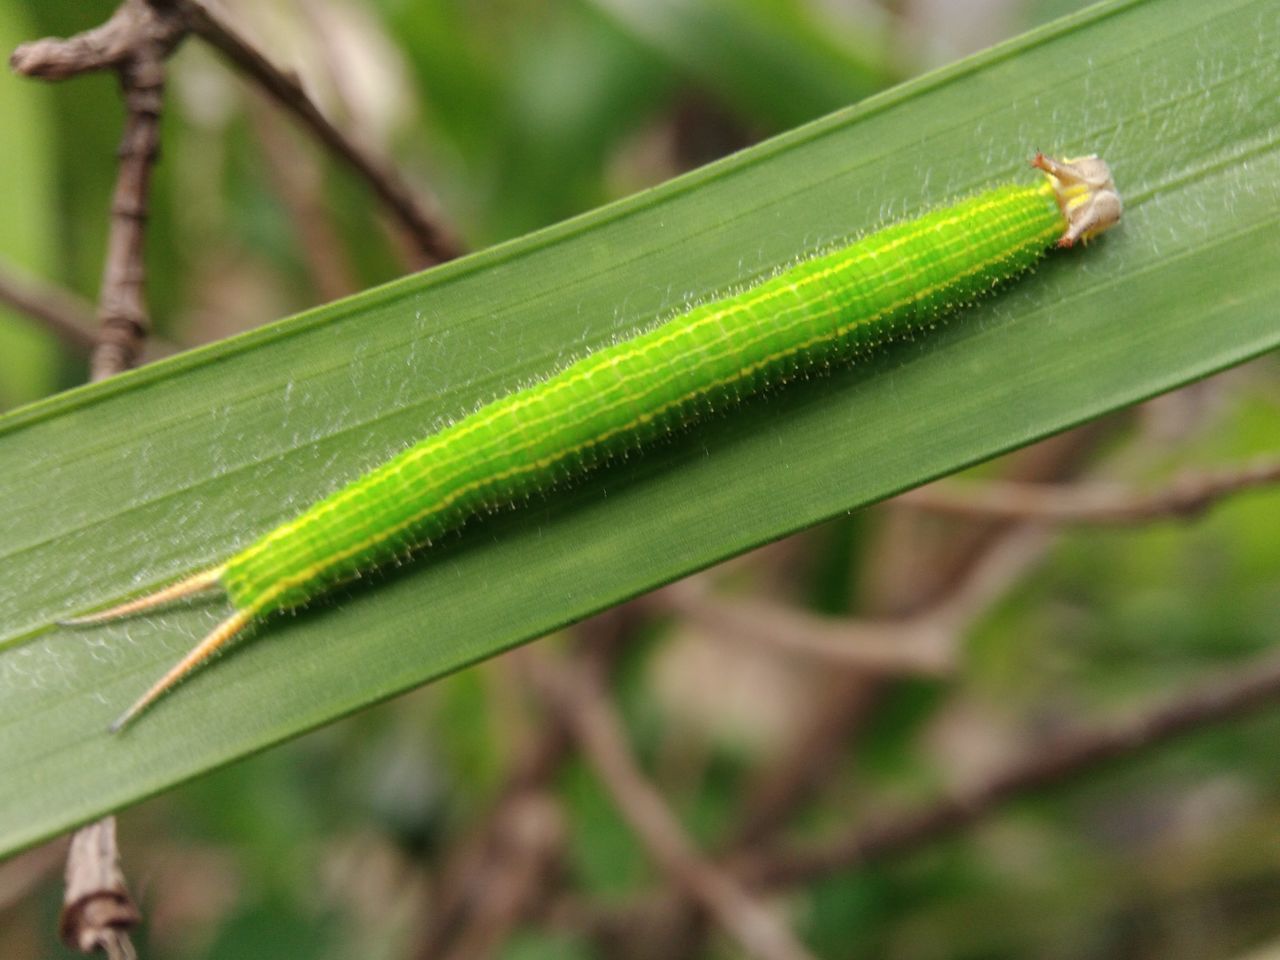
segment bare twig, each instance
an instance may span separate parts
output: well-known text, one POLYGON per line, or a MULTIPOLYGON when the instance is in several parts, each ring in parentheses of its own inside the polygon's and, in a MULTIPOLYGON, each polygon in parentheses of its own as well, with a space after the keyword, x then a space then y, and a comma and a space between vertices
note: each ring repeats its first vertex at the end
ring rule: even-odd
MULTIPOLYGON (((893 582, 875 581, 872 605, 950 638, 947 642, 957 647, 968 627, 1033 567, 1049 543, 1046 531, 1014 529, 1006 522, 989 521, 952 538, 945 550, 910 550, 904 562, 881 564, 898 574, 893 582)), ((764 770, 748 794, 742 821, 731 846, 742 850, 764 842, 811 793, 829 778, 829 771, 850 749, 860 721, 876 702, 876 686, 865 672, 850 672, 835 676, 811 722, 773 768, 764 770)), ((1007 468, 1021 479, 1069 476, 1106 431, 1106 427, 1093 425, 1048 440, 1013 457, 1007 468)), ((887 528, 882 536, 883 545, 876 555, 884 557, 895 544, 912 543, 902 529, 887 528)))
POLYGON ((107 251, 99 303, 100 334, 91 359, 91 379, 100 380, 136 365, 150 327, 145 297, 145 228, 148 215, 150 178, 159 150, 159 127, 164 81, 164 50, 145 42, 119 72, 126 112, 125 126, 118 154, 120 160, 112 202, 107 251))
POLYGON ((167 3, 125 0, 105 24, 67 40, 48 38, 19 46, 9 61, 19 73, 55 80, 92 70, 113 69, 118 73, 126 110, 116 182, 112 200, 110 227, 98 309, 99 328, 91 359, 91 379, 100 380, 137 364, 150 326, 145 300, 144 242, 150 179, 159 150, 159 127, 164 81, 164 61, 186 34, 182 20, 167 3))
MULTIPOLYGON (((902 855, 967 828, 1024 797, 1087 776, 1107 764, 1140 756, 1179 738, 1280 704, 1280 654, 1271 652, 1224 675, 1109 724, 1060 734, 980 782, 909 813, 889 815, 814 846, 793 846, 766 839, 751 847, 740 845, 722 861, 722 868, 748 888, 779 889, 805 883, 902 855)), ((621 928, 633 929, 639 918, 668 914, 679 907, 667 894, 648 896, 622 909, 591 909, 572 902, 559 904, 561 913, 577 925, 613 932, 621 928)))
MULTIPOLYGON (((114 69, 118 74, 126 110, 98 312, 100 325, 91 357, 91 378, 98 381, 133 366, 141 355, 149 325, 144 293, 145 283, 144 241, 151 173, 158 155, 165 60, 185 34, 184 25, 167 3, 125 0, 106 23, 69 40, 45 39, 19 47, 9 61, 18 72, 54 80, 95 69, 114 69)), ((63 912, 60 918, 60 935, 67 946, 85 953, 102 951, 112 960, 137 958, 128 932, 140 921, 139 911, 129 895, 119 866, 114 817, 109 816, 75 832, 67 859, 63 912)))
MULTIPOLYGON (((886 525, 877 555, 883 557, 896 545, 903 561, 881 564, 891 572, 889 578, 871 583, 873 611, 883 610, 949 638, 946 642, 956 649, 969 626, 1032 568, 1049 544, 1047 531, 1019 530, 1004 522, 989 521, 953 535, 942 548, 921 549, 902 523, 886 525)), ((830 772, 856 741, 861 722, 878 700, 879 686, 867 673, 851 671, 834 675, 808 725, 775 765, 762 771, 748 792, 742 819, 727 849, 748 850, 766 842, 785 824, 787 817, 830 779, 830 772)), ((1070 475, 1107 428, 1093 425, 1036 445, 1012 458, 1007 468, 1019 478, 1040 478, 1070 475)))
POLYGON ((40 322, 66 345, 78 351, 89 352, 95 343, 93 312, 91 305, 69 293, 55 288, 40 288, 34 282, 18 276, 4 264, 0 264, 0 300, 40 322))
POLYGON ((109 816, 77 831, 73 838, 67 861, 64 903, 59 925, 61 938, 66 945, 83 953, 102 951, 112 960, 130 960, 137 957, 127 932, 139 922, 140 915, 128 892, 119 864, 114 817, 109 816))
MULTIPOLYGON (((887 564, 900 571, 899 583, 875 583, 873 607, 922 628, 956 638, 1031 567, 1049 542, 1050 531, 1012 527, 1007 521, 991 520, 964 529, 962 537, 950 536, 944 550, 912 551, 901 564, 887 564)), ((815 691, 816 704, 790 749, 782 751, 778 762, 764 769, 747 788, 742 817, 724 847, 723 862, 729 864, 770 843, 791 814, 819 790, 853 747, 864 717, 874 708, 880 690, 875 673, 861 669, 832 670, 828 683, 815 691)), ((625 938, 653 926, 656 918, 687 941, 690 928, 697 937, 699 906, 678 891, 640 896, 627 906, 601 908, 561 901, 558 914, 593 930, 602 937, 625 938)), ((1071 475, 1109 428, 1106 424, 1095 424, 1048 440, 1013 457, 1011 469, 1019 478, 1038 479, 1071 475)), ((656 953, 674 955, 661 946, 656 953)))
POLYGON ((192 30, 258 84, 282 106, 293 114, 327 147, 358 173, 367 182, 414 239, 420 251, 430 262, 437 263, 456 258, 463 251, 457 239, 443 226, 438 217, 391 165, 374 156, 372 152, 332 124, 309 97, 296 77, 278 68, 229 22, 211 7, 199 0, 177 0, 192 30))
POLYGON ((469 880, 470 901, 474 906, 466 923, 446 951, 436 952, 429 945, 419 956, 449 958, 453 960, 474 960, 494 955, 537 900, 544 895, 549 874, 555 871, 557 858, 564 844, 566 828, 559 804, 547 790, 528 790, 514 796, 503 805, 486 836, 489 842, 482 854, 484 868, 469 880), (474 885, 476 880, 482 880, 483 886, 474 885))
POLYGON ((321 192, 322 180, 317 159, 303 150, 290 131, 277 123, 263 100, 257 98, 249 106, 249 116, 266 162, 267 172, 289 215, 314 288, 323 300, 332 301, 351 294, 357 289, 352 270, 330 212, 323 203, 321 192))
POLYGON ((1232 494, 1280 483, 1280 459, 1269 459, 1233 468, 1182 472, 1163 490, 1144 492, 1117 485, 1094 482, 1078 484, 1033 484, 998 480, 969 484, 946 481, 913 490, 900 496, 896 502, 939 513, 1061 523, 1106 524, 1132 524, 1164 519, 1190 519, 1198 516, 1232 494))
MULTIPOLYGON (((827 708, 819 710, 795 749, 786 752, 777 768, 761 778, 751 795, 732 845, 741 849, 756 845, 778 828, 811 788, 826 777, 833 752, 850 749, 852 738, 851 727, 875 702, 870 682, 880 674, 865 667, 834 678, 827 708)), ((872 621, 873 630, 885 630, 888 637, 898 632, 906 644, 918 644, 921 650, 931 650, 941 664, 958 662, 965 635, 1040 559, 1052 541, 1046 530, 1020 529, 1008 531, 975 557, 965 576, 934 604, 903 620, 872 621)))
POLYGON ((182 23, 165 4, 156 3, 154 8, 141 0, 124 0, 105 23, 70 38, 45 38, 20 45, 10 57, 10 68, 22 75, 50 80, 59 80, 94 71, 124 68, 136 55, 140 44, 160 43, 162 58, 178 45, 185 35, 182 23))
MULTIPOLYGON (((437 896, 433 897, 429 919, 413 955, 422 960, 438 960, 445 957, 479 957, 496 949, 518 920, 534 912, 548 894, 548 874, 554 873, 564 838, 560 813, 547 808, 553 797, 552 781, 574 749, 567 728, 554 716, 529 725, 533 738, 524 744, 508 772, 496 802, 466 839, 455 845, 440 876, 437 896), (533 829, 534 821, 542 824, 541 832, 533 829)), ((579 641, 572 650, 582 669, 604 679, 642 618, 637 604, 626 604, 580 623, 576 629, 579 641)), ((514 653, 495 666, 511 663, 514 653)))
POLYGON ((1060 735, 976 786, 958 792, 914 813, 892 817, 870 826, 859 827, 816 848, 760 850, 742 863, 746 880, 769 886, 784 886, 804 882, 904 852, 973 824, 1010 802, 1028 794, 1069 781, 1117 759, 1133 757, 1176 738, 1280 703, 1280 656, 1273 652, 1221 677, 1109 725, 1060 735))
POLYGON ((413 955, 421 960, 439 960, 446 957, 483 957, 491 954, 531 906, 543 888, 547 873, 551 871, 563 840, 564 824, 547 785, 569 753, 570 742, 562 726, 550 724, 515 764, 501 797, 468 839, 456 844, 441 876, 430 917, 413 955))
POLYGON ((432 208, 390 164, 330 122, 309 97, 296 77, 274 65, 255 45, 218 12, 199 0, 123 0, 110 19, 100 26, 67 39, 47 38, 19 46, 10 58, 10 66, 20 74, 54 80, 102 69, 126 70, 139 59, 162 62, 190 32, 199 35, 303 123, 316 138, 366 181, 412 238, 425 262, 436 263, 455 258, 462 252, 461 245, 432 208))
MULTIPOLYGON (((43 284, 21 276, 5 264, 0 263, 0 300, 40 323, 73 350, 83 353, 91 352, 96 342, 94 310, 90 304, 71 293, 58 287, 43 284)), ((144 349, 143 360, 152 360, 175 353, 179 348, 174 343, 152 336, 144 349)))
POLYGON ((713 594, 707 576, 698 576, 677 582, 643 599, 647 606, 679 612, 689 620, 725 638, 774 646, 782 651, 814 657, 870 674, 936 676, 948 674, 954 669, 963 635, 1044 553, 1050 538, 1040 530, 1029 528, 997 541, 977 560, 951 592, 917 615, 903 618, 871 620, 820 616, 773 601, 742 597, 723 599, 713 594))
POLYGON ((933 624, 908 621, 867 621, 820 616, 772 601, 743 597, 721 597, 713 593, 707 577, 692 577, 668 586, 645 599, 650 605, 682 615, 684 619, 728 640, 742 641, 775 647, 781 651, 811 657, 876 674, 943 675, 955 666, 948 634, 930 628, 933 624))
MULTIPOLYGON (((118 73, 126 111, 98 311, 100 324, 91 359, 91 378, 101 380, 136 364, 150 326, 145 301, 144 241, 151 174, 158 154, 166 59, 190 31, 198 32, 296 114, 331 149, 363 175, 409 229, 423 251, 437 261, 455 257, 458 248, 430 218, 405 182, 330 124, 305 95, 297 81, 280 72, 223 21, 194 0, 124 0, 105 24, 68 39, 48 38, 19 46, 9 60, 17 73, 48 79, 60 79, 95 70, 112 69, 118 73)), ((79 831, 73 839, 67 866, 67 892, 61 926, 64 941, 79 950, 103 950, 112 958, 135 957, 127 932, 139 919, 118 866, 114 819, 109 817, 79 831)), ((84 345, 84 324, 74 307, 9 286, 7 299, 30 311, 70 342, 84 345)))
POLYGON ((749 955, 774 960, 795 960, 810 956, 791 932, 733 878, 700 855, 654 786, 643 775, 629 749, 619 719, 597 683, 573 667, 559 666, 534 650, 525 651, 525 661, 531 676, 551 707, 572 732, 626 820, 670 878, 691 897, 695 898, 749 955))

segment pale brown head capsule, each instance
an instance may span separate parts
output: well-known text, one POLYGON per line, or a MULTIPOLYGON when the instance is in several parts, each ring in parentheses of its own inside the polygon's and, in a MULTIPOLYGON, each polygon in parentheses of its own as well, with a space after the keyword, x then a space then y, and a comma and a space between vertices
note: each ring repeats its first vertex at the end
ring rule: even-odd
POLYGON ((1086 243, 1118 222, 1124 208, 1107 163, 1095 155, 1057 160, 1038 153, 1032 161, 1033 166, 1045 172, 1053 189, 1057 204, 1068 224, 1067 230, 1058 240, 1058 247, 1070 247, 1078 240, 1086 243))

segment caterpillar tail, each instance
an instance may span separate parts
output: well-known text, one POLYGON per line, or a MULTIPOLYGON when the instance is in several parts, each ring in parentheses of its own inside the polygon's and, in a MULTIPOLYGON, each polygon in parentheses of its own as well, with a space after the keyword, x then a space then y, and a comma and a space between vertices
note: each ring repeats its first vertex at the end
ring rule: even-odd
POLYGON ((133 615, 218 587, 225 567, 219 566, 204 570, 161 589, 102 611, 78 617, 57 620, 59 626, 84 626, 97 624, 133 615))
POLYGON ((253 621, 253 610, 239 610, 220 623, 179 661, 159 679, 120 716, 109 726, 108 731, 114 734, 121 730, 179 682, 239 634, 253 621))
MULTIPOLYGON (((110 733, 118 732, 197 667, 244 630, 253 618, 253 610, 239 610, 217 626, 108 727, 110 733)), ((135 615, 219 587, 225 564, 202 571, 151 593, 104 610, 83 616, 58 621, 61 626, 88 626, 135 615)))

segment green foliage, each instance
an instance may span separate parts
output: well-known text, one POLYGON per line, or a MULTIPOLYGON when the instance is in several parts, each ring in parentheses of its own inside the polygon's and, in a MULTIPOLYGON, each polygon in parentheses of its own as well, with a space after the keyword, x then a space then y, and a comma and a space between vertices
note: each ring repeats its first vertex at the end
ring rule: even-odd
POLYGON ((8 850, 508 647, 726 556, 1260 353, 1280 341, 1274 322, 1277 162, 1273 145, 1280 75, 1257 35, 1275 30, 1275 10, 1255 1, 1206 6, 1171 1, 1114 4, 1027 37, 647 193, 566 224, 195 353, 18 411, 0 423, 8 529, 3 545, 0 747, 11 774, 0 797, 0 836, 8 850), (54 629, 51 621, 169 579, 219 558, 444 420, 570 357, 651 323, 654 317, 767 272, 821 241, 1017 174, 1031 145, 1104 152, 1130 202, 1125 226, 1097 247, 1057 258, 1030 280, 931 338, 890 353, 872 365, 808 384, 587 484, 475 528, 395 577, 266 627, 123 738, 106 739, 104 723, 221 611, 202 607, 78 634, 54 629))
MULTIPOLYGON (((1275 347, 1280 194, 1280 18, 1265 0, 1112 3, 905 86, 622 204, 152 369, 0 419, 0 849, 10 851, 151 793, 166 794, 122 820, 127 866, 154 892, 185 878, 209 910, 166 944, 156 928, 151 956, 396 956, 423 903, 413 884, 485 809, 523 737, 496 671, 470 671, 238 763, 219 766, 695 568, 1275 347), (1031 149, 1102 152, 1130 203, 1124 225, 1093 248, 1057 258, 995 301, 866 368, 797 387, 527 510, 481 524, 409 568, 263 629, 176 693, 125 738, 107 739, 104 725, 224 611, 215 603, 80 633, 51 628, 54 617, 118 599, 219 558, 451 416, 689 302, 723 293, 835 238, 1018 175, 1031 149)), ((833 48, 795 3, 429 3, 383 0, 377 5, 424 106, 396 131, 397 145, 477 247, 570 216, 662 171, 645 161, 664 118, 691 98, 749 131, 773 131, 854 98, 885 75, 858 36, 833 48)), ((1269 715, 1213 732, 1070 790, 1024 801, 1017 811, 919 854, 821 882, 785 900, 801 934, 825 957, 1179 956, 1185 919, 1226 958, 1273 934, 1279 721, 1269 715)), ((1272 643, 1280 604, 1275 492, 1237 498, 1195 526, 1067 533, 1052 561, 974 633, 957 679, 889 686, 822 799, 790 826, 817 839, 866 811, 923 800, 969 762, 931 740, 956 702, 1010 733, 1084 721, 1178 686, 1272 643)), ((317 296, 237 86, 193 44, 175 68, 149 253, 153 309, 166 332, 203 337, 302 306, 317 296)), ((58 184, 61 211, 14 235, 37 248, 56 232, 64 247, 50 274, 89 297, 96 292, 120 103, 109 77, 44 89, 56 150, 17 133, 12 159, 58 184)), ((766 747, 718 743, 654 698, 653 654, 673 646, 654 626, 652 641, 631 645, 618 687, 637 752, 699 843, 730 834, 766 747)), ((566 815, 570 884, 586 898, 613 902, 661 880, 590 772, 572 763, 554 786, 566 815)), ((1180 465, 1237 461, 1275 446, 1277 367, 1273 357, 1234 375, 1230 408, 1215 408, 1165 460, 1117 475, 1157 485, 1180 465)), ((367 190, 339 168, 314 161, 358 286, 398 271, 367 190)), ((873 512, 831 525, 793 573, 796 592, 832 614, 850 608, 850 570, 879 563, 863 549, 873 512)), ((34 21, 30 36, 87 28, 101 9, 0 3, 34 21)), ((586 944, 525 931, 506 945, 507 957, 588 955, 586 944)), ((54 929, 54 896, 40 921, 54 929)))
MULTIPOLYGON (((12 85, 0 85, 0 116, 6 121, 0 125, 0 156, 4 157, 5 176, 0 179, 0 249, 5 252, 11 272, 35 277, 51 268, 57 231, 47 215, 54 186, 52 175, 54 146, 47 118, 48 93, 39 89, 22 89, 12 85)), ((0 304, 0 411, 42 395, 52 389, 54 349, 31 325, 0 304)), ((24 10, 0 7, 0 49, 8 49, 20 42, 29 27, 24 10)))

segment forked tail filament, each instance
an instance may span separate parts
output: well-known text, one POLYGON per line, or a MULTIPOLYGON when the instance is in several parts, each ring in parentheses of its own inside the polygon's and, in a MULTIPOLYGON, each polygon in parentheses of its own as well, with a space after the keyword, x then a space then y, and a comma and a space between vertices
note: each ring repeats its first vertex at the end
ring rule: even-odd
POLYGON ((58 624, 64 626, 80 626, 97 624, 143 612, 204 591, 218 586, 224 567, 220 566, 202 571, 154 592, 96 613, 60 620, 58 624))
POLYGON ((198 666, 235 637, 251 622, 252 614, 247 611, 238 611, 219 624, 175 665, 158 680, 118 718, 107 729, 113 734, 119 731, 198 666))
MULTIPOLYGON (((112 734, 119 731, 204 661, 239 634, 252 620, 252 611, 236 611, 233 615, 220 623, 175 665, 156 682, 108 728, 112 734)), ((214 588, 218 586, 225 567, 217 566, 203 571, 146 595, 99 612, 59 621, 63 626, 81 626, 97 624, 141 613, 214 588)))

